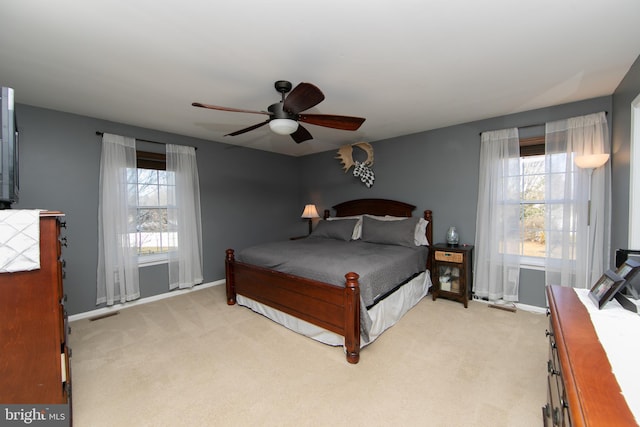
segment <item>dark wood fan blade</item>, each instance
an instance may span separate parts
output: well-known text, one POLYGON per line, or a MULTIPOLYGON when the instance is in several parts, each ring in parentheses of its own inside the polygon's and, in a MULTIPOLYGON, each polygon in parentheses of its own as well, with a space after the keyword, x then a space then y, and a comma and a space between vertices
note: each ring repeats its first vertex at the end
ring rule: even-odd
POLYGON ((349 130, 353 131, 358 129, 366 119, 357 117, 333 115, 317 114, 302 114, 298 116, 300 121, 320 126, 344 130, 349 130))
POLYGON ((217 110, 233 112, 239 112, 256 114, 260 114, 269 115, 270 113, 263 111, 259 111, 240 109, 219 106, 201 103, 197 102, 193 102, 191 106, 210 109, 217 110))
POLYGON ((312 135, 311 135, 307 129, 300 125, 299 125, 297 130, 292 134, 290 135, 295 142, 299 144, 299 143, 304 142, 304 141, 313 139, 312 135))
POLYGON ((284 101, 283 110, 291 114, 297 114, 315 106, 325 99, 324 94, 313 84, 303 82, 297 85, 287 96, 284 101))
POLYGON ((224 135, 227 136, 236 136, 245 133, 263 126, 267 124, 270 120, 270 119, 263 122, 259 123, 243 129, 224 135))

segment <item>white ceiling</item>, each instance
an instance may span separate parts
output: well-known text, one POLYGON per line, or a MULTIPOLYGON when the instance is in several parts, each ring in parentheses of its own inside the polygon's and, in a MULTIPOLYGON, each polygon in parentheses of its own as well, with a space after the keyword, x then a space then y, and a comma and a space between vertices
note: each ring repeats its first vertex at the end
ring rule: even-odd
POLYGON ((181 0, 56 0, 3 1, 0 6, 0 85, 14 87, 17 102, 128 124, 296 156, 335 149, 341 145, 361 141, 369 142, 441 127, 611 94, 640 53, 640 1, 636 0, 427 0, 328 0, 309 2, 298 0, 181 0), (236 137, 222 135, 264 121, 266 116, 192 108, 193 101, 251 110, 263 110, 281 98, 272 85, 277 80, 314 83, 325 93, 325 101, 307 112, 359 116, 367 119, 358 131, 352 132, 305 125, 315 139, 297 145, 287 136, 274 135, 267 126, 236 137))

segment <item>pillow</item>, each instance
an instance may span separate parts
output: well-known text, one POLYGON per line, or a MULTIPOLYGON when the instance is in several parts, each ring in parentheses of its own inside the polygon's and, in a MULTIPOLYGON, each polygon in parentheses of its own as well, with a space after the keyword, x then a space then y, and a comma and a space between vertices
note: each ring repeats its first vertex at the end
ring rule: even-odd
POLYGON ((339 221, 331 221, 321 220, 312 232, 310 237, 326 238, 347 241, 351 240, 353 235, 355 226, 358 221, 357 219, 347 219, 339 221))
MULTIPOLYGON (((429 246, 429 243, 426 237, 426 229, 429 222, 423 218, 419 218, 418 222, 415 229, 414 238, 414 242, 416 246, 429 246)), ((409 217, 400 217, 388 215, 384 216, 380 216, 366 215, 372 218, 383 221, 392 221, 405 220, 409 217)))
POLYGON ((350 219, 356 219, 358 220, 353 230, 353 233, 351 239, 354 240, 360 239, 361 235, 362 221, 362 215, 356 215, 356 216, 334 217, 330 217, 326 219, 329 221, 336 221, 350 219))
POLYGON ((364 216, 362 226, 362 240, 366 242, 375 243, 397 245, 411 247, 415 247, 415 241, 414 237, 416 227, 418 223, 418 218, 408 218, 400 221, 375 219, 369 216, 364 216))
POLYGON ((414 237, 414 241, 417 246, 423 245, 425 246, 429 246, 429 242, 426 236, 426 230, 429 222, 423 218, 419 218, 418 224, 416 225, 414 237))

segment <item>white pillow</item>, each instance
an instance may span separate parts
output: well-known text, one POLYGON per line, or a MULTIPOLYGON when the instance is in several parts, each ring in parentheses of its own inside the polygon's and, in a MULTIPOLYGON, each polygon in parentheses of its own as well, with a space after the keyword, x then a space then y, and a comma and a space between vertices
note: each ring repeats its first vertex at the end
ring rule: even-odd
POLYGON ((361 238, 362 226, 362 215, 356 215, 356 216, 334 217, 328 217, 327 220, 330 221, 349 219, 358 219, 358 220, 355 225, 354 228, 352 236, 352 240, 357 240, 361 238))
POLYGON ((426 230, 429 222, 423 218, 420 218, 416 226, 414 238, 415 238, 415 242, 417 246, 423 245, 425 246, 429 246, 429 242, 426 236, 426 230))

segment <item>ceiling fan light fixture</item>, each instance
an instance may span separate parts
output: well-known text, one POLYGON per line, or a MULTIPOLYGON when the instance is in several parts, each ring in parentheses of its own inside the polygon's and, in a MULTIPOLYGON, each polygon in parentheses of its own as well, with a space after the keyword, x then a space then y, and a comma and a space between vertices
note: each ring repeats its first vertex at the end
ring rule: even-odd
POLYGON ((298 122, 294 120, 288 119, 273 119, 268 122, 270 127, 273 132, 282 135, 289 135, 295 132, 298 128, 298 122))

